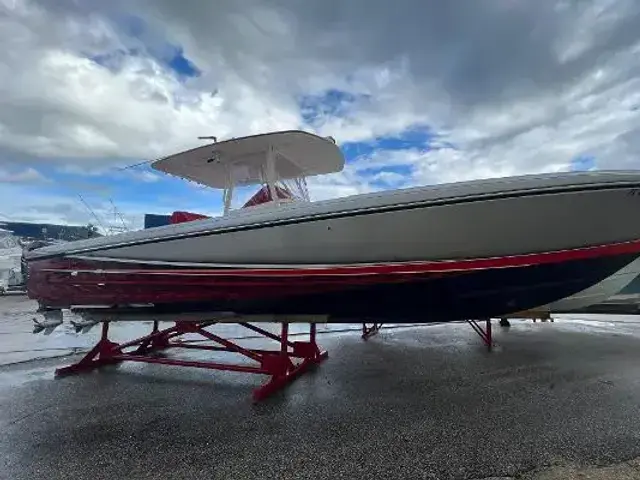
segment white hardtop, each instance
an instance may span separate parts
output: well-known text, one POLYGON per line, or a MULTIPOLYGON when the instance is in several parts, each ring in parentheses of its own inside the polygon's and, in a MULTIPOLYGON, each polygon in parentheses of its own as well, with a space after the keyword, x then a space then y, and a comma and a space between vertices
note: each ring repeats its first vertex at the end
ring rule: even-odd
POLYGON ((345 158, 333 139, 321 137, 304 131, 290 130, 240 137, 209 144, 168 156, 151 163, 151 168, 217 189, 226 189, 232 186, 240 186, 265 184, 270 173, 273 177, 272 181, 285 180, 337 172, 344 168, 345 158))

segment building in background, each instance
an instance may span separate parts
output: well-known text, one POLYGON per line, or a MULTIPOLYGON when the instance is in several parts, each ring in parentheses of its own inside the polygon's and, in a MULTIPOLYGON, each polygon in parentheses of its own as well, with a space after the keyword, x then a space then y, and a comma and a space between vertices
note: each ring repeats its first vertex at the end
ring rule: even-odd
POLYGON ((170 215, 148 214, 144 214, 144 229, 153 228, 168 225, 170 224, 171 217, 170 215))
POLYGON ((22 239, 45 240, 71 241, 101 236, 96 227, 91 224, 80 226, 64 225, 43 223, 15 222, 5 221, 7 222, 0 222, 0 228, 10 231, 15 236, 22 239))

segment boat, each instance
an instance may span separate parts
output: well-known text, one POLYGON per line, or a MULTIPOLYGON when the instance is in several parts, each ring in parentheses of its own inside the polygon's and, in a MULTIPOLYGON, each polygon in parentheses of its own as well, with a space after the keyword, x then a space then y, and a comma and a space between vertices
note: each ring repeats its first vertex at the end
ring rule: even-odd
POLYGON ((102 320, 184 318, 190 315, 251 315, 257 318, 313 316, 335 323, 369 320, 424 323, 501 317, 509 312, 528 310, 566 298, 595 285, 640 258, 640 223, 622 220, 634 217, 640 205, 640 171, 567 172, 467 181, 369 193, 312 202, 306 180, 312 176, 334 174, 344 169, 345 159, 335 140, 302 131, 279 131, 209 143, 153 161, 151 168, 222 192, 223 213, 215 216, 27 251, 28 293, 47 312, 69 309, 81 314, 101 315, 102 320), (234 193, 257 187, 254 197, 234 208, 234 193))
POLYGON ((22 248, 17 237, 9 230, 0 228, 0 294, 19 287, 23 282, 21 268, 22 248))

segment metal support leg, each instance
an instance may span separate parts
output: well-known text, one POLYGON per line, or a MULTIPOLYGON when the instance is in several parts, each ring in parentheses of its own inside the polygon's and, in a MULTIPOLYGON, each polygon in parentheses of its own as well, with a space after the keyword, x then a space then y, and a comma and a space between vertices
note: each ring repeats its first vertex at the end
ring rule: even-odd
POLYGON ((383 324, 384 323, 373 323, 370 327, 366 324, 368 323, 363 323, 362 326, 362 340, 366 340, 370 337, 377 334, 380 330, 383 324))
POLYGON ((253 395, 254 401, 259 401, 267 397, 286 386, 305 372, 313 365, 321 362, 328 358, 328 352, 320 350, 316 342, 316 324, 310 323, 309 342, 300 341, 292 342, 293 348, 292 352, 289 351, 288 328, 288 324, 282 323, 280 342, 281 346, 280 354, 267 357, 270 365, 264 364, 267 369, 271 368, 271 378, 268 383, 254 390, 253 395), (302 362, 296 365, 291 358, 302 358, 302 362))
POLYGON ((491 319, 485 319, 486 327, 483 329, 477 321, 473 319, 468 319, 467 321, 478 335, 479 335, 483 342, 487 347, 488 350, 491 351, 493 345, 492 340, 492 328, 491 319))
POLYGON ((102 331, 100 340, 80 361, 75 364, 69 366, 56 369, 55 376, 63 376, 92 370, 105 365, 112 364, 116 364, 120 362, 115 356, 119 350, 119 344, 112 342, 108 339, 109 322, 102 323, 102 331))

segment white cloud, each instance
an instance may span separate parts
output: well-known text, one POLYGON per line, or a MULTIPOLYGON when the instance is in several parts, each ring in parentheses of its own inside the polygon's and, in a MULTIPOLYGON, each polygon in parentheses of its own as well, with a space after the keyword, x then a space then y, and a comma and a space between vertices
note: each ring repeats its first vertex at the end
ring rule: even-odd
POLYGON ((0 183, 25 184, 29 184, 49 182, 50 180, 48 179, 39 172, 33 168, 29 167, 21 170, 6 170, 0 167, 0 183))
MULTIPOLYGON (((0 179, 21 174, 28 183, 43 163, 68 171, 97 174, 198 144, 199 135, 237 136, 269 130, 301 127, 334 136, 339 142, 368 142, 378 137, 393 136, 419 124, 438 134, 438 149, 378 150, 354 160, 343 172, 309 181, 314 199, 361 193, 381 188, 534 172, 566 170, 577 155, 593 156, 599 168, 639 168, 640 143, 640 67, 636 60, 640 47, 640 4, 632 0, 599 0, 592 2, 495 2, 490 0, 437 2, 408 0, 392 5, 366 0, 341 1, 248 0, 243 3, 159 0, 97 2, 1 0, 0 9, 0 147, 0 179), (298 102, 301 97, 324 94, 329 88, 354 95, 338 109, 318 108, 310 126, 305 124, 298 102), (157 55, 170 50, 168 44, 179 45, 202 72, 200 78, 180 79, 157 55), (147 26, 137 37, 128 34, 122 24, 130 14, 139 16, 147 26), (408 176, 383 167, 400 167, 408 176)), ((42 208, 42 214, 57 218, 82 218, 76 209, 63 214, 42 208)), ((131 170, 130 174, 142 182, 157 183, 156 174, 131 170)), ((58 205, 35 195, 33 201, 58 205)))
POLYGON ((0 55, 0 73, 5 80, 0 87, 0 146, 48 159, 60 157, 69 162, 81 163, 96 157, 117 159, 121 157, 151 158, 194 145, 198 135, 213 133, 222 137, 255 133, 268 129, 299 127, 300 118, 293 105, 283 106, 230 72, 222 76, 216 87, 217 95, 185 85, 168 68, 152 58, 144 55, 126 56, 119 60, 117 69, 107 68, 87 58, 87 54, 112 53, 124 45, 104 20, 96 19, 84 25, 84 18, 65 17, 66 30, 50 36, 51 45, 41 45, 40 29, 48 13, 43 8, 25 7, 22 14, 6 17, 0 24, 0 43, 11 48, 0 55), (93 42, 79 43, 93 27, 98 29, 93 42))

